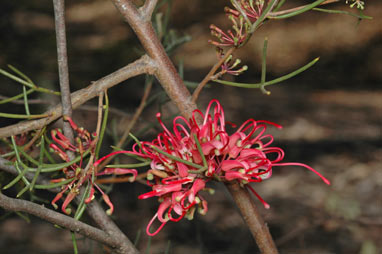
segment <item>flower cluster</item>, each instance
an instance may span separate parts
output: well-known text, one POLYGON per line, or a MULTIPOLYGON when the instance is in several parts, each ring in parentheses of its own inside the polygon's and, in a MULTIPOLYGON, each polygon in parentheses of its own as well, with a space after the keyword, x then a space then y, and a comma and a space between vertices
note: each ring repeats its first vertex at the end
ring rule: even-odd
MULTIPOLYGON (((248 65, 244 65, 240 67, 238 66, 241 64, 241 60, 237 59, 233 60, 233 56, 229 55, 224 61, 220 67, 222 69, 211 78, 213 80, 217 79, 225 74, 233 75, 237 76, 241 74, 248 69, 248 65)), ((218 49, 218 58, 220 59, 224 58, 225 54, 219 47, 218 49)))
POLYGON ((250 36, 250 28, 255 21, 259 18, 262 12, 264 5, 264 0, 258 0, 254 1, 252 0, 242 0, 238 2, 232 2, 235 9, 232 9, 228 7, 225 8, 225 11, 229 19, 232 23, 232 30, 230 29, 225 32, 221 29, 214 25, 210 25, 211 33, 214 36, 219 40, 217 41, 209 40, 209 43, 219 47, 240 47, 246 41, 248 36, 250 36))
MULTIPOLYGON (((358 0, 350 0, 350 1, 354 2, 350 4, 350 6, 352 9, 355 5, 357 9, 363 10, 364 8, 364 1, 358 0)), ((349 0, 346 0, 346 4, 350 3, 349 2, 349 0)))
POLYGON ((107 212, 109 215, 113 213, 114 207, 107 194, 103 192, 101 188, 95 183, 98 176, 109 174, 114 174, 118 175, 127 174, 132 174, 134 181, 137 174, 136 169, 107 168, 101 171, 96 167, 109 156, 106 156, 94 162, 93 163, 96 144, 95 133, 91 134, 83 128, 76 125, 70 117, 64 117, 64 120, 69 122, 72 128, 78 136, 75 139, 75 145, 71 143, 67 137, 62 133, 60 129, 53 129, 51 132, 51 136, 54 142, 50 144, 50 148, 65 162, 74 162, 68 164, 68 166, 63 168, 64 178, 53 179, 52 182, 57 183, 64 183, 62 189, 55 197, 51 203, 57 210, 56 202, 62 198, 67 193, 61 208, 64 213, 69 214, 71 213, 71 209, 67 207, 76 196, 80 193, 80 189, 85 183, 90 184, 90 191, 84 203, 90 203, 94 198, 95 188, 102 194, 102 198, 109 207, 107 212), (79 156, 79 163, 70 160, 67 151, 70 151, 79 156), (84 157, 90 153, 91 155, 89 161, 85 167, 82 165, 84 157))
POLYGON ((216 37, 219 41, 208 40, 210 41, 208 42, 219 47, 238 47, 242 45, 245 41, 247 37, 248 29, 248 24, 245 22, 243 17, 241 16, 237 18, 236 17, 232 15, 228 15, 229 18, 233 24, 232 26, 233 30, 229 30, 226 32, 216 26, 212 24, 211 25, 210 24, 211 34, 216 37))
POLYGON ((148 225, 146 231, 148 235, 156 235, 168 221, 178 221, 184 217, 192 219, 196 210, 203 215, 208 211, 207 202, 201 194, 202 190, 211 190, 205 187, 207 182, 214 180, 225 182, 236 181, 241 185, 249 188, 268 209, 269 205, 250 187, 249 182, 260 182, 271 177, 273 166, 293 165, 302 166, 316 173, 325 183, 330 184, 322 175, 309 166, 299 163, 281 163, 284 153, 282 149, 270 146, 273 141, 273 137, 265 132, 268 124, 281 129, 279 125, 266 121, 257 121, 251 118, 245 122, 231 135, 227 133, 225 126, 225 120, 223 108, 217 100, 212 100, 209 104, 205 114, 198 110, 193 111, 192 118, 188 120, 181 116, 176 117, 173 121, 173 128, 172 133, 163 123, 159 112, 157 116, 158 120, 164 131, 157 136, 152 142, 137 142, 130 153, 143 158, 151 160, 151 168, 147 174, 147 183, 153 190, 138 197, 144 199, 157 196, 160 204, 156 213, 148 225), (160 227, 153 233, 149 230, 156 219, 161 223, 160 227))

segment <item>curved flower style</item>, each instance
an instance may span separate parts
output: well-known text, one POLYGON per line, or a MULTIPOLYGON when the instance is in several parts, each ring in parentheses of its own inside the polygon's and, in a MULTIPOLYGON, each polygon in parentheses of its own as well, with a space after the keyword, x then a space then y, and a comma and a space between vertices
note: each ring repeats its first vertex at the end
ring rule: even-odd
POLYGON ((271 177, 273 167, 291 165, 302 166, 316 173, 327 184, 331 184, 328 180, 312 168, 304 164, 298 163, 282 163, 284 156, 283 149, 276 147, 272 147, 273 137, 265 132, 268 124, 280 128, 282 127, 272 122, 250 119, 243 123, 232 135, 228 134, 225 128, 225 118, 223 109, 217 100, 212 100, 209 104, 205 114, 198 110, 193 111, 192 118, 188 120, 181 116, 176 117, 173 121, 173 128, 172 133, 162 122, 160 112, 157 116, 158 120, 164 131, 157 136, 152 142, 137 142, 133 147, 133 151, 124 151, 151 160, 151 168, 147 174, 147 182, 153 191, 140 195, 139 200, 157 196, 160 204, 156 213, 148 225, 146 231, 148 235, 156 235, 168 221, 178 221, 184 217, 192 219, 196 209, 203 215, 208 211, 207 202, 200 193, 205 187, 207 182, 214 180, 226 182, 238 181, 242 187, 247 187, 256 195, 266 208, 270 207, 254 190, 248 183, 255 182, 260 182, 271 177), (162 225, 152 234, 150 228, 157 218, 162 225), (274 159, 268 158, 271 153, 274 159))
POLYGON ((242 16, 236 17, 234 15, 230 14, 229 13, 228 17, 231 21, 233 25, 232 24, 233 31, 229 30, 226 32, 216 26, 212 24, 210 26, 211 34, 216 37, 218 41, 209 40, 208 42, 216 46, 221 47, 238 47, 242 45, 245 41, 248 35, 248 33, 249 25, 247 24, 242 16))
POLYGON ((250 36, 250 28, 255 21, 260 17, 263 11, 264 5, 264 0, 241 0, 236 2, 232 1, 232 3, 235 9, 232 9, 228 7, 225 8, 225 11, 229 19, 232 23, 232 30, 228 30, 225 32, 221 29, 214 25, 210 25, 211 34, 216 37, 218 41, 209 40, 209 43, 219 47, 240 47, 248 38, 246 37, 250 36))
MULTIPOLYGON (((63 119, 68 121, 77 135, 76 139, 76 145, 72 144, 66 136, 58 128, 51 131, 52 140, 56 143, 51 143, 50 147, 63 161, 70 162, 70 158, 64 151, 71 151, 75 153, 78 153, 81 159, 79 164, 74 163, 63 169, 63 173, 65 174, 65 178, 62 178, 51 180, 52 182, 61 183, 66 183, 62 189, 50 203, 57 209, 56 202, 63 197, 66 192, 68 191, 61 208, 64 213, 69 214, 71 213, 71 209, 67 207, 71 202, 80 192, 80 187, 86 183, 91 184, 89 194, 84 203, 90 203, 94 198, 95 188, 101 193, 104 201, 109 207, 106 213, 110 215, 113 213, 114 207, 107 194, 103 192, 101 188, 95 183, 97 177, 100 176, 110 174, 120 175, 127 174, 133 174, 132 181, 134 181, 137 175, 137 171, 134 169, 112 168, 107 168, 102 171, 98 171, 97 166, 109 156, 106 156, 96 161, 97 162, 90 161, 86 167, 82 168, 82 161, 84 156, 89 152, 93 154, 96 146, 95 133, 91 134, 86 130, 76 125, 71 118, 67 117, 63 119)), ((92 160, 93 156, 89 159, 92 160)))
MULTIPOLYGON (((241 62, 240 58, 233 61, 233 56, 231 55, 229 55, 226 60, 225 60, 221 66, 221 71, 217 73, 213 76, 213 79, 216 79, 221 76, 225 74, 233 75, 237 76, 241 74, 248 69, 248 66, 246 65, 239 67, 239 65, 241 62)), ((219 50, 218 55, 218 56, 220 59, 224 57, 224 54, 222 50, 219 50)))

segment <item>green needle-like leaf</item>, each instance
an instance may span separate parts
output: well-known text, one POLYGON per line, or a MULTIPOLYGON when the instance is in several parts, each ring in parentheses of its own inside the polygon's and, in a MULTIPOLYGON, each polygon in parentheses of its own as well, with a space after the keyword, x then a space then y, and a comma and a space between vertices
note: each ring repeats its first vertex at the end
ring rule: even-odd
POLYGON ((227 81, 221 80, 212 80, 215 82, 231 86, 245 88, 261 88, 262 84, 264 86, 272 85, 286 80, 293 77, 306 70, 316 63, 319 59, 320 58, 317 58, 300 68, 295 71, 283 76, 270 81, 264 82, 264 84, 258 83, 240 83, 227 81))
POLYGON ((18 193, 16 196, 18 198, 24 194, 30 187, 30 185, 27 185, 19 192, 18 193))
POLYGON ((77 241, 75 236, 75 232, 71 231, 71 236, 73 247, 74 254, 78 254, 78 250, 77 241))
MULTIPOLYGON (((56 164, 43 164, 43 166, 41 170, 41 172, 50 172, 57 171, 69 166, 78 162, 81 160, 81 156, 77 156, 74 160, 68 162, 56 164)), ((90 150, 88 150, 82 155, 82 159, 87 156, 90 152, 90 150)), ((37 169, 31 168, 30 171, 37 171, 37 169)))
POLYGON ((106 168, 133 168, 142 167, 150 165, 151 161, 150 159, 150 161, 142 162, 143 163, 127 164, 121 164, 107 165, 106 168))
POLYGON ((28 102, 27 91, 25 86, 23 86, 23 96, 25 109, 26 115, 28 115, 29 117, 30 113, 29 106, 28 102))
POLYGON ((103 118, 101 128, 99 135, 95 152, 95 158, 97 161, 102 142, 105 132, 108 118, 109 106, 109 101, 108 96, 106 90, 104 94, 105 98, 105 104, 104 109, 105 109, 103 118))
MULTIPOLYGON (((19 164, 23 166, 25 168, 23 169, 28 168, 21 160, 20 155, 18 151, 18 148, 16 144, 14 136, 11 136, 12 145, 15 152, 16 158, 17 159, 15 163, 15 167, 19 174, 23 173, 22 172, 19 167, 19 164)), ((26 177, 22 176, 22 179, 25 184, 28 185, 30 184, 26 177)))
POLYGON ((300 14, 308 11, 319 5, 325 1, 327 0, 318 0, 310 4, 305 6, 305 7, 289 13, 271 17, 273 19, 280 19, 289 18, 300 14))
POLYGON ((204 167, 208 167, 208 164, 204 155, 202 151, 201 145, 195 133, 194 132, 193 136, 199 152, 203 162, 204 167))
POLYGON ((373 19, 373 17, 367 16, 362 13, 359 15, 351 12, 339 10, 332 10, 320 8, 313 8, 312 10, 328 13, 335 14, 343 14, 348 15, 362 19, 373 19))
MULTIPOLYGON (((0 100, 0 104, 3 104, 14 101, 15 100, 17 100, 24 97, 24 92, 22 93, 12 97, 10 97, 6 99, 0 100)), ((36 90, 32 88, 28 90, 27 90, 25 94, 28 95, 34 92, 36 90)))
POLYGON ((203 166, 193 163, 192 162, 181 159, 166 152, 165 152, 157 147, 155 146, 151 146, 153 149, 159 153, 160 153, 175 161, 177 161, 193 167, 196 168, 200 168, 198 169, 204 168, 203 166))
POLYGON ((59 187, 63 185, 65 185, 71 182, 72 181, 74 180, 72 179, 67 179, 65 180, 64 180, 60 182, 51 184, 43 185, 37 185, 37 184, 33 187, 36 189, 49 189, 59 187))
POLYGON ((285 2, 287 0, 281 0, 273 11, 275 12, 279 10, 285 2))
POLYGON ((133 138, 133 139, 137 144, 141 150, 144 154, 147 154, 142 148, 141 142, 139 141, 137 137, 135 137, 130 131, 129 136, 133 138))
POLYGON ((266 37, 264 40, 263 50, 262 59, 262 63, 261 80, 261 84, 260 88, 263 93, 268 95, 271 93, 264 88, 265 84, 266 76, 266 66, 267 50, 268 40, 266 37))
POLYGON ((85 200, 89 195, 91 187, 91 183, 88 182, 88 183, 79 203, 75 214, 74 217, 77 220, 79 220, 81 217, 86 208, 85 200))
POLYGON ((4 113, 0 113, 0 117, 8 118, 21 119, 32 119, 45 118, 49 116, 48 114, 43 114, 31 115, 15 114, 4 113))
POLYGON ((268 3, 266 8, 262 13, 260 16, 251 27, 251 33, 252 33, 261 25, 264 20, 268 15, 268 14, 271 10, 272 6, 278 1, 276 0, 272 0, 272 1, 268 3))
MULTIPOLYGON (((0 69, 0 74, 1 74, 17 82, 30 88, 32 88, 37 91, 47 93, 56 95, 60 95, 60 92, 53 91, 45 88, 36 86, 33 82, 30 82, 22 79, 2 69, 0 69)), ((29 77, 28 79, 30 80, 29 77)))
POLYGON ((24 176, 27 171, 28 173, 28 168, 26 168, 28 167, 24 168, 24 170, 20 173, 9 183, 5 186, 4 185, 3 189, 7 189, 11 187, 15 184, 24 176))
POLYGON ((32 80, 26 75, 19 70, 15 67, 9 64, 8 65, 8 66, 11 70, 17 74, 25 80, 31 84, 34 84, 32 85, 36 86, 32 80))
POLYGON ((41 136, 40 146, 40 150, 39 165, 33 178, 31 183, 29 187, 30 187, 30 191, 32 191, 34 186, 41 171, 44 157, 45 147, 45 142, 44 135, 41 136))

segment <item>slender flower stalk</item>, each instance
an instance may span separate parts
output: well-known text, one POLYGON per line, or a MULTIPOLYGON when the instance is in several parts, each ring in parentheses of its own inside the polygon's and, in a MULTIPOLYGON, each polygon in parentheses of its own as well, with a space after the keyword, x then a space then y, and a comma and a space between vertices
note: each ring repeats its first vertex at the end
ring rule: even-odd
MULTIPOLYGON (((248 68, 247 64, 240 67, 239 66, 242 60, 238 59, 233 60, 233 56, 231 55, 229 55, 226 60, 225 60, 221 66, 221 71, 215 74, 212 78, 213 79, 217 79, 223 75, 226 74, 237 76, 241 74, 248 69, 248 68)), ((219 59, 223 58, 225 56, 224 55, 223 51, 218 48, 219 52, 219 59)))

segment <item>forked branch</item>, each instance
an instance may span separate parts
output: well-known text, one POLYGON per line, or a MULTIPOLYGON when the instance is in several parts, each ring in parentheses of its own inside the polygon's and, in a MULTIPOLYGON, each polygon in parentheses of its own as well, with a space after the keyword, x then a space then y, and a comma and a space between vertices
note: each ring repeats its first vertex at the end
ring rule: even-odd
MULTIPOLYGON (((118 84, 132 77, 144 74, 153 74, 155 70, 155 67, 152 60, 146 55, 123 68, 120 69, 94 82, 87 87, 77 91, 71 94, 72 106, 75 109, 89 100, 97 96, 101 92, 118 84)), ((41 119, 22 122, 12 125, 6 127, 0 128, 0 138, 19 134, 38 129, 40 129, 55 120, 62 116, 62 105, 59 104, 45 112, 49 117, 41 119)))
POLYGON ((118 247, 118 241, 114 238, 97 228, 91 226, 87 224, 70 217, 54 211, 45 207, 41 205, 36 204, 30 201, 18 199, 10 198, 6 196, 0 192, 0 207, 9 211, 20 212, 24 212, 33 215, 51 223, 68 229, 104 244, 112 248, 118 247))
MULTIPOLYGON (((131 1, 127 0, 112 0, 118 9, 137 35, 147 53, 156 63, 157 68, 155 74, 155 75, 171 99, 179 109, 182 115, 187 118, 190 118, 193 110, 196 109, 196 104, 192 99, 190 94, 165 51, 154 31, 151 22, 145 21, 143 17, 131 1)), ((247 224, 255 238, 256 242, 261 243, 268 243, 271 245, 263 247, 263 245, 259 246, 260 250, 266 254, 273 254, 278 253, 271 236, 266 226, 259 215, 252 222, 247 224)), ((236 187, 228 187, 234 197, 234 199, 242 213, 245 216, 254 212, 258 214, 256 207, 247 192, 238 185, 236 187), (248 197, 245 199, 235 197, 248 197)))

